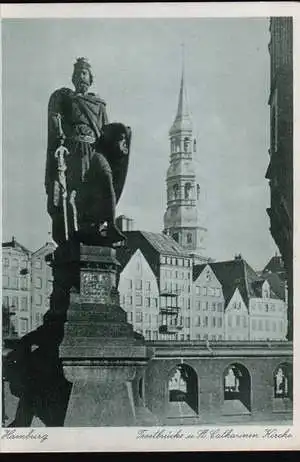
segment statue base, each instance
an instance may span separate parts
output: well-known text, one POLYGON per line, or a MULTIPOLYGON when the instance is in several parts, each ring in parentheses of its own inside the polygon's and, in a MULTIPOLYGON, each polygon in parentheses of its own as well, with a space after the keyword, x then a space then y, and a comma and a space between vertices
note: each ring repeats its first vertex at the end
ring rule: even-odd
POLYGON ((144 414, 140 411, 143 404, 138 392, 138 383, 143 374, 143 370, 150 357, 144 342, 143 338, 137 339, 132 327, 126 320, 126 314, 119 304, 119 299, 116 287, 116 275, 118 263, 115 257, 115 250, 108 247, 86 246, 81 244, 77 256, 79 262, 70 262, 79 272, 76 284, 71 288, 70 297, 64 328, 64 336, 59 350, 65 377, 72 385, 64 423, 65 427, 131 426, 142 425, 144 420, 137 417, 144 414))

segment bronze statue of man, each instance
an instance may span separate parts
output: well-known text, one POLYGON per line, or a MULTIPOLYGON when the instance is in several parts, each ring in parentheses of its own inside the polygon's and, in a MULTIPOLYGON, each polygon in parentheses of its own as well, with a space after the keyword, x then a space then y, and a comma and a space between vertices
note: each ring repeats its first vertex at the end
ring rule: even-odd
POLYGON ((122 192, 127 172, 131 135, 131 129, 119 123, 109 124, 106 109, 106 103, 97 95, 88 91, 93 81, 93 74, 89 62, 84 58, 78 58, 75 64, 72 79, 75 89, 63 88, 56 90, 50 97, 48 108, 48 141, 45 186, 48 198, 47 209, 52 219, 52 228, 53 238, 59 245, 75 236, 82 242, 89 244, 101 244, 110 246, 126 238, 117 227, 115 221, 115 208, 122 192))

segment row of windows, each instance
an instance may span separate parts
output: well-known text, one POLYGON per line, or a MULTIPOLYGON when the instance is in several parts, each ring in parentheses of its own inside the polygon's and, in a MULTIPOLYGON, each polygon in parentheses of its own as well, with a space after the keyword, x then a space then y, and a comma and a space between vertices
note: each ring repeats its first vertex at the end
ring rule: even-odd
MULTIPOLYGON (((11 276, 3 275, 3 288, 19 289, 24 290, 28 290, 29 284, 28 285, 28 280, 26 276, 24 277, 11 276)), ((42 288, 43 282, 42 278, 36 276, 35 281, 35 288, 40 289, 42 288)), ((52 286, 52 282, 48 280, 49 290, 52 286)))
POLYGON ((221 297, 222 293, 221 289, 219 288, 206 287, 196 286, 196 295, 206 295, 210 296, 221 297))
POLYGON ((198 300, 196 303, 197 310, 200 310, 207 311, 211 309, 213 311, 223 312, 223 303, 219 302, 219 303, 214 302, 210 303, 207 301, 202 301, 198 300))
MULTIPOLYGON (((252 302, 251 308, 252 306, 252 311, 256 311, 256 309, 261 312, 275 312, 276 310, 276 305, 273 303, 256 302, 252 302)), ((279 304, 278 308, 277 306, 279 312, 285 311, 284 310, 284 304, 279 304)))
POLYGON ((223 335, 217 335, 205 333, 202 337, 201 334, 196 334, 196 340, 206 340, 219 341, 224 340, 223 335))
POLYGON ((127 279, 127 289, 132 290, 135 288, 137 290, 143 290, 143 287, 147 292, 150 291, 151 291, 151 281, 144 281, 140 279, 137 279, 133 281, 132 279, 127 279))
POLYGON ((233 302, 230 306, 232 307, 230 308, 237 310, 241 310, 242 308, 242 302, 233 302))
POLYGON ((12 312, 20 310, 21 311, 28 311, 28 298, 26 297, 22 297, 12 296, 11 298, 7 296, 3 296, 3 305, 5 308, 9 308, 12 312))
MULTIPOLYGON (((135 305, 138 306, 143 306, 143 302, 144 303, 146 307, 151 308, 149 307, 157 308, 158 306, 158 299, 156 298, 144 297, 140 295, 136 295, 135 298, 135 305)), ((123 296, 123 304, 125 304, 131 306, 133 305, 133 297, 131 296, 123 296)))
POLYGON ((188 279, 189 281, 190 277, 190 271, 184 270, 186 271, 170 270, 161 270, 161 276, 166 278, 167 279, 181 279, 179 280, 188 279))
POLYGON ((257 319, 252 319, 252 324, 251 322, 252 330, 265 331, 263 330, 268 331, 272 330, 272 332, 276 332, 278 329, 278 332, 283 332, 284 326, 283 320, 279 320, 277 323, 274 319, 272 322, 268 319, 264 320, 265 321, 264 323, 262 319, 255 320, 257 319))
POLYGON ((23 268, 27 268, 28 264, 28 261, 25 259, 20 260, 17 258, 12 258, 11 261, 8 257, 4 257, 3 260, 3 266, 6 267, 12 266, 10 267, 15 268, 19 268, 20 265, 23 270, 23 268))
MULTIPOLYGON (((188 137, 184 137, 184 139, 172 139, 171 142, 171 152, 173 153, 180 152, 182 148, 185 153, 191 152, 191 146, 192 140, 188 137)), ((193 143, 194 150, 195 152, 196 146, 196 141, 194 138, 194 145, 193 143)))
POLYGON ((171 187, 172 186, 169 187, 167 192, 168 196, 168 200, 173 200, 180 199, 189 200, 193 199, 194 188, 192 184, 188 182, 183 185, 175 184, 171 187))
POLYGON ((6 275, 3 275, 3 288, 19 289, 20 288, 22 290, 28 290, 28 281, 26 277, 22 277, 12 276, 10 277, 6 275))
POLYGON ((223 325, 223 318, 221 317, 217 317, 213 316, 211 317, 205 316, 202 318, 199 316, 197 316, 196 321, 196 327, 204 327, 221 328, 223 325))
POLYGON ((248 317, 245 315, 228 315, 227 322, 229 327, 240 327, 247 328, 248 324, 248 317))
MULTIPOLYGON (((28 268, 28 261, 25 259, 20 260, 16 258, 12 258, 11 261, 8 257, 4 257, 3 260, 3 265, 4 267, 8 267, 10 266, 13 268, 19 268, 19 267, 23 269, 28 268)), ((38 269, 41 269, 42 267, 42 260, 38 259, 37 259, 34 264, 34 267, 38 269)))
POLYGON ((161 284, 161 290, 163 291, 167 291, 173 293, 173 292, 175 293, 181 291, 188 292, 186 293, 191 293, 191 288, 190 284, 184 284, 168 282, 165 282, 161 284))
POLYGON ((127 318, 128 322, 132 323, 134 321, 140 323, 140 322, 144 322, 149 324, 158 325, 159 319, 158 315, 151 315, 147 313, 137 312, 135 314, 135 318, 134 320, 133 313, 134 312, 127 312, 127 318))
MULTIPOLYGON (((13 311, 28 311, 28 299, 29 298, 25 297, 12 296, 11 299, 7 296, 3 296, 3 306, 7 308, 9 308, 13 311)), ((34 301, 36 305, 41 306, 43 301, 43 299, 42 295, 38 294, 36 294, 35 299, 34 301)), ((48 306, 49 304, 49 297, 45 297, 45 305, 48 306)))
POLYGON ((178 258, 170 257, 166 257, 162 256, 161 259, 161 263, 164 264, 178 266, 191 267, 192 265, 192 261, 188 259, 178 258))

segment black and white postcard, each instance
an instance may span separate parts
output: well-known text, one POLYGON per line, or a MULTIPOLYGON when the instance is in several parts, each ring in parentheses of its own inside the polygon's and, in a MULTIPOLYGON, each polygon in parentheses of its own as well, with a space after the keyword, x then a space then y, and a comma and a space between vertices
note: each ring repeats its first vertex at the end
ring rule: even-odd
POLYGON ((91 451, 172 451, 299 449, 299 384, 295 373, 298 364, 297 255, 297 127, 297 51, 299 47, 298 5, 294 3, 239 3, 73 4, 1 5, 2 79, 1 83, 2 123, 2 417, 0 452, 91 451))

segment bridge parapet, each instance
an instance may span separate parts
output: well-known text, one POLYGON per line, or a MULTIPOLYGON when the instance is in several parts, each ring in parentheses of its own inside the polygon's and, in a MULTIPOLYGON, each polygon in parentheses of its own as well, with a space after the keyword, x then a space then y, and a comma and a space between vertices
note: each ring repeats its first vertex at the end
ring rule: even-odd
POLYGON ((292 357, 293 353, 293 343, 286 341, 255 342, 251 341, 219 341, 215 342, 195 341, 149 341, 145 343, 153 350, 154 357, 204 357, 208 356, 227 357, 237 357, 266 356, 270 357, 279 356, 292 357))

